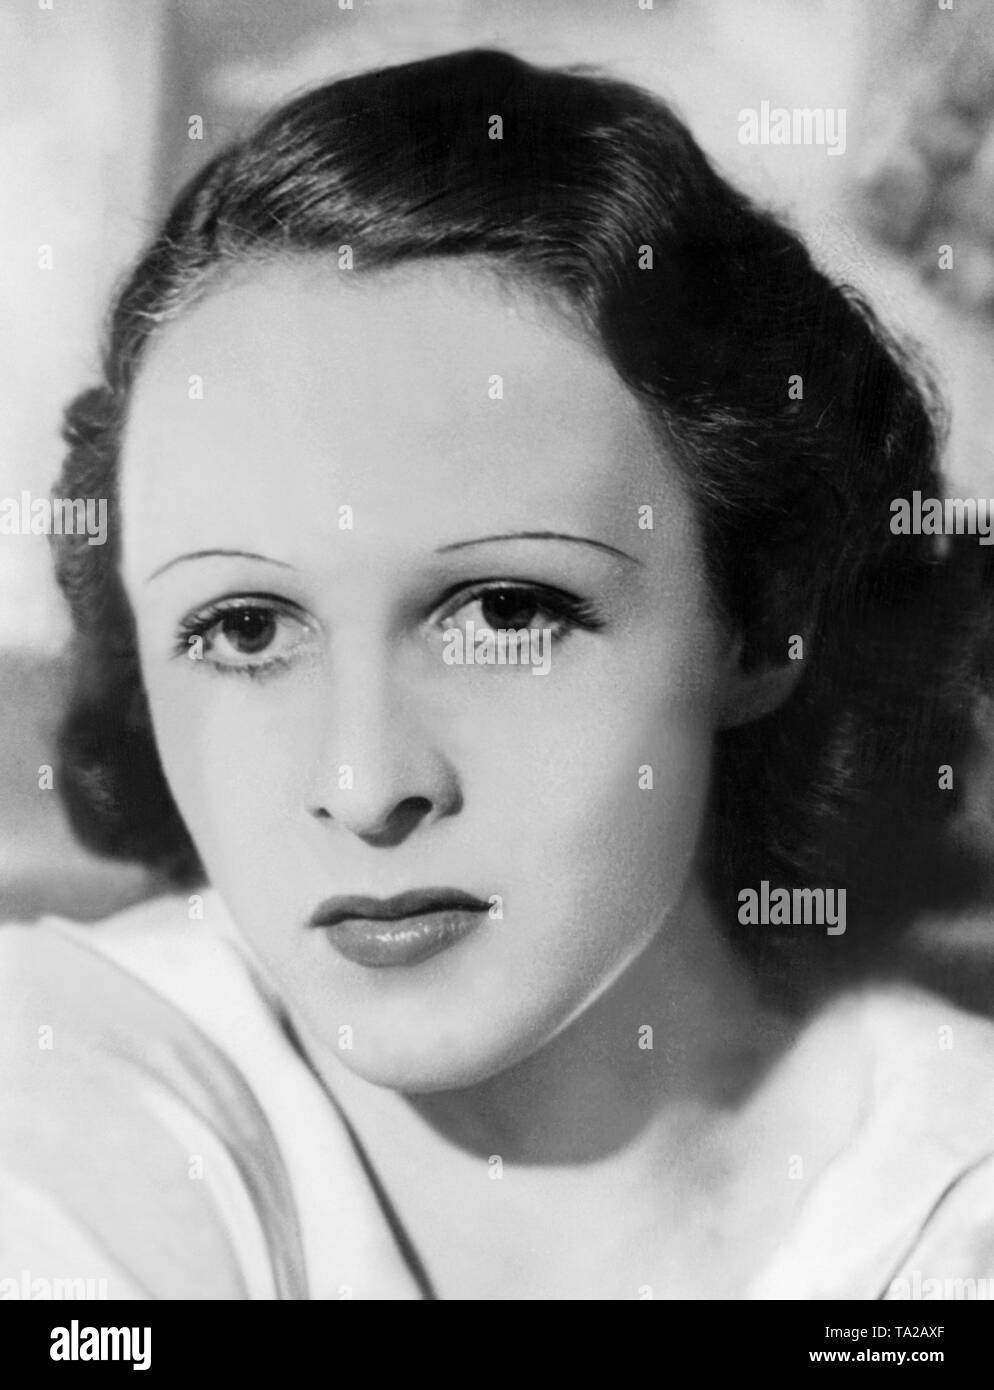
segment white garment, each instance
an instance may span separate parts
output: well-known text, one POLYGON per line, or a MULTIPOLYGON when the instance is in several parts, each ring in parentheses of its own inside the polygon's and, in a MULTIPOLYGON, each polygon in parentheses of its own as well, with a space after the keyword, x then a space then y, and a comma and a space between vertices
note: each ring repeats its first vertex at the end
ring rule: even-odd
MULTIPOLYGON (((52 918, 33 926, 0 926, 0 1298, 33 1279, 106 1279, 106 1297, 190 1299, 418 1299, 422 1296, 341 1112, 295 1046, 243 942, 216 894, 204 893, 204 920, 189 921, 187 897, 159 898, 92 927, 52 918)), ((994 1024, 919 991, 877 988, 844 995, 810 1022, 797 1045, 788 1085, 816 1085, 846 1045, 870 1052, 874 1070, 874 1099, 851 1141, 813 1181, 788 1237, 742 1291, 742 1298, 994 1297, 994 1024)))

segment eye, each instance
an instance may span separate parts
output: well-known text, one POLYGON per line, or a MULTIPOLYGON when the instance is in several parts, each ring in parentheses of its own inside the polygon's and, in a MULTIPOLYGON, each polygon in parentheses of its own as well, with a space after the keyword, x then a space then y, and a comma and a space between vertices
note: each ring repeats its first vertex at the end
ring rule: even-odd
POLYGON ((491 581, 454 594, 440 616, 441 627, 446 630, 472 623, 475 630, 510 631, 548 629, 555 641, 577 628, 595 630, 603 625, 591 605, 575 596, 548 586, 523 582, 491 581))
POLYGON ((217 634, 216 645, 226 644, 240 655, 249 656, 256 655, 272 645, 277 633, 277 621, 272 611, 261 608, 244 608, 228 614, 216 625, 217 634))
POLYGON ((181 621, 174 653, 195 660, 202 660, 218 671, 255 675, 290 663, 300 647, 304 646, 312 630, 305 617, 283 601, 264 595, 242 595, 220 600, 190 614, 181 621))

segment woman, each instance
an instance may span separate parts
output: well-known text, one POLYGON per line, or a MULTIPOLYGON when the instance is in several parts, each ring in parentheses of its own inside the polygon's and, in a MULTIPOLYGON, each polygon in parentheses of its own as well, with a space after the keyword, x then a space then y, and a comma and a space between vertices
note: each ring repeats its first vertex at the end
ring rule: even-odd
POLYGON ((992 606, 986 549, 891 531, 894 498, 941 494, 935 427, 922 390, 867 308, 816 270, 796 236, 724 183, 665 105, 623 84, 471 51, 332 83, 291 102, 201 171, 116 299, 101 382, 70 406, 62 495, 108 497, 113 528, 106 547, 64 537, 56 560, 78 631, 80 690, 63 732, 62 788, 79 834, 95 849, 156 865, 179 891, 92 929, 54 921, 0 939, 14 1003, 3 1061, 18 1100, 3 1156, 10 1266, 105 1276, 111 1297, 406 1298, 888 1297, 908 1283, 994 1274, 994 1035, 990 1023, 901 980, 895 944, 920 912, 970 898, 977 875, 949 832, 958 793, 939 786, 941 765, 966 780, 978 644, 992 606))

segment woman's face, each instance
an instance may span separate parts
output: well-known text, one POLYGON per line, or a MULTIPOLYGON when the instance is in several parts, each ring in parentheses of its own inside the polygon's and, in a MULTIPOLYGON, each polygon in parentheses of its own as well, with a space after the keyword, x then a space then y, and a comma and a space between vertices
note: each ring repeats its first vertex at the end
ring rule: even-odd
POLYGON ((360 279, 314 259, 245 271, 162 331, 142 366, 130 413, 122 463, 123 567, 163 769, 210 878, 309 1034, 368 1080, 411 1091, 468 1086, 531 1054, 581 1014, 644 950, 686 889, 707 795, 712 732, 732 656, 709 606, 696 527, 684 488, 635 400, 606 361, 554 310, 468 263, 440 262, 360 279), (500 640, 497 629, 535 635, 500 640))

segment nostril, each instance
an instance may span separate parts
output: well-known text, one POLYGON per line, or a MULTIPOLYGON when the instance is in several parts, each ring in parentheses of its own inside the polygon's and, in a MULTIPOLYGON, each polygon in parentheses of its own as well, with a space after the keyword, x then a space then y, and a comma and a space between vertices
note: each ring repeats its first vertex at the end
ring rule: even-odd
POLYGON ((421 796, 407 798, 395 807, 389 818, 390 822, 395 822, 406 830, 412 828, 421 820, 433 811, 433 803, 429 798, 421 796))
POLYGON ((435 808, 431 798, 413 795, 398 802, 384 815, 355 802, 343 806, 336 815, 322 804, 312 808, 311 814, 320 821, 336 823, 370 845, 387 847, 402 843, 435 808))
POLYGON ((365 827, 353 826, 354 833, 365 842, 375 847, 389 847, 402 843, 432 811, 432 802, 427 798, 419 796, 407 798, 392 809, 388 816, 376 824, 372 824, 365 827))

